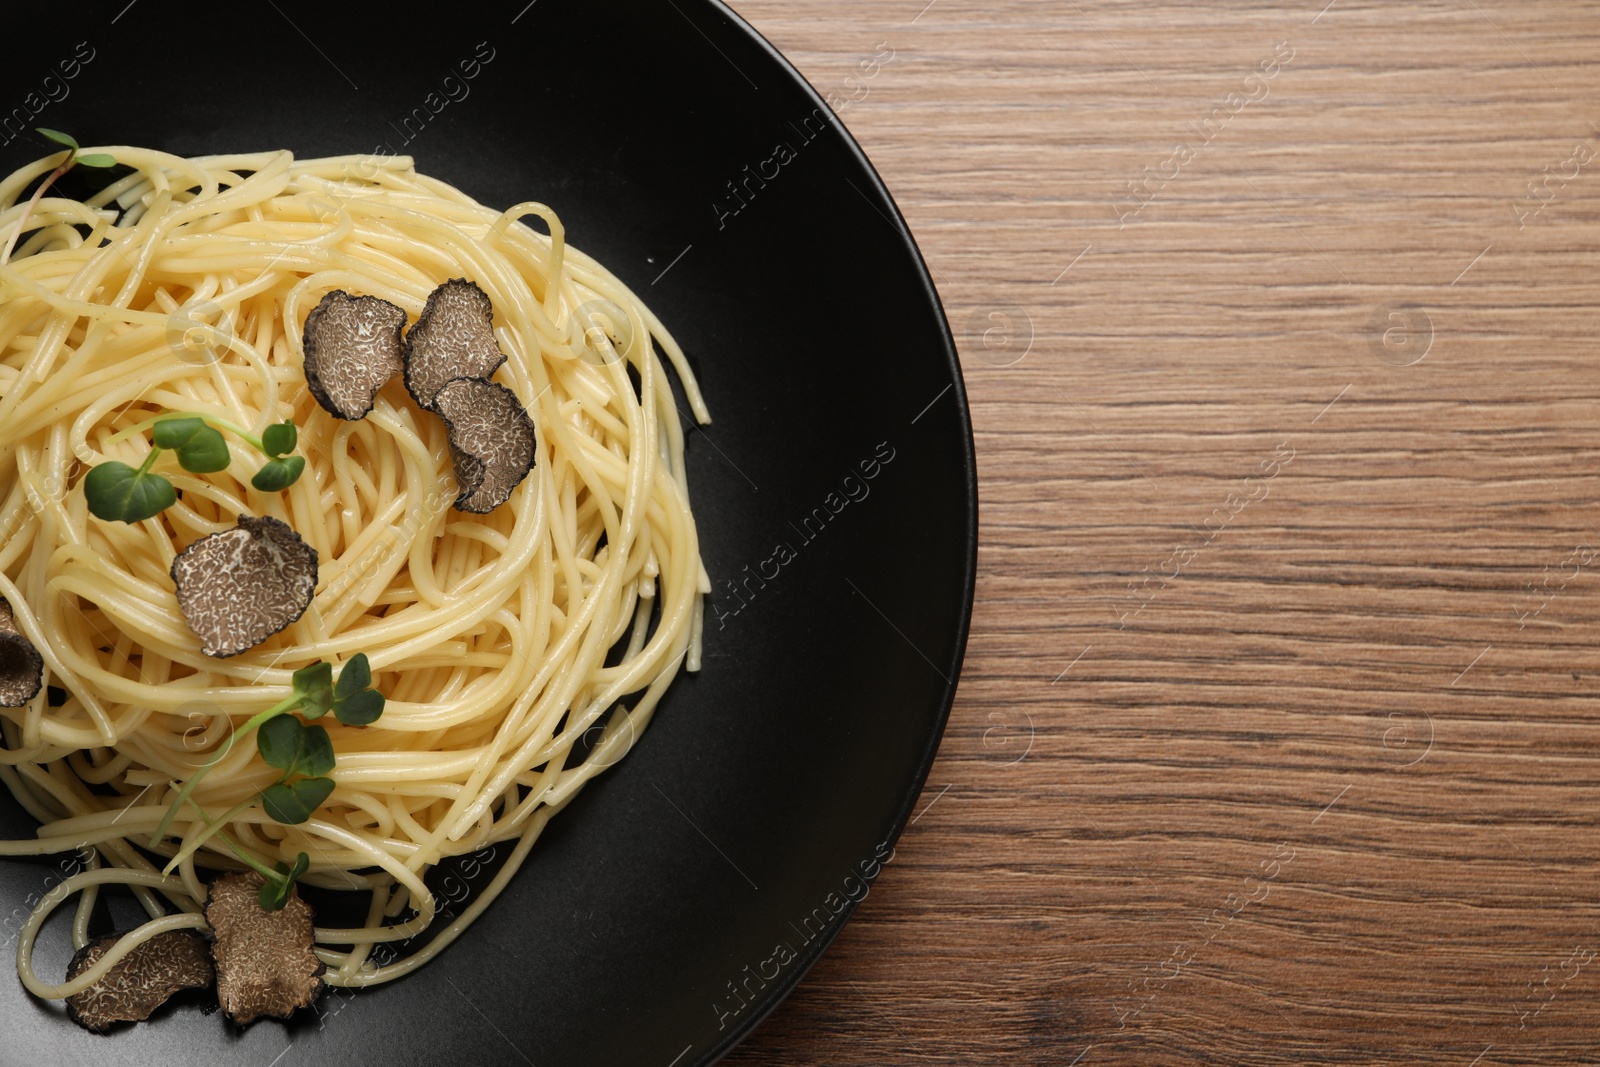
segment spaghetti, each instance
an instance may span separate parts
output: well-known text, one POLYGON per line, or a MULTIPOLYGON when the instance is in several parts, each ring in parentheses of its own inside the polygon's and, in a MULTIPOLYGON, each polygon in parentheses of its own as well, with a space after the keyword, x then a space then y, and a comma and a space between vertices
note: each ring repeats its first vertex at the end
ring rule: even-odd
POLYGON ((268 865, 308 853, 307 884, 368 894, 366 925, 315 930, 331 986, 381 984, 423 966, 478 917, 523 863, 549 817, 632 746, 680 668, 698 670, 702 595, 709 591, 687 496, 682 427, 661 352, 676 372, 697 421, 710 420, 683 354, 655 316, 611 273, 567 244, 559 218, 537 202, 497 213, 394 156, 295 160, 287 151, 188 159, 136 147, 100 148, 133 171, 84 201, 46 195, 31 210, 20 201, 55 165, 42 160, 0 181, 0 234, 23 231, 0 281, 0 593, 44 661, 48 685, 23 707, 0 709, 0 779, 40 825, 37 841, 0 841, 0 856, 89 851, 89 869, 63 880, 36 907, 19 935, 17 968, 36 996, 66 998, 90 986, 135 946, 164 931, 204 926, 202 870, 242 867, 207 831, 207 818, 246 802, 274 780, 251 744, 228 745, 240 724, 288 694, 295 669, 366 653, 387 710, 371 727, 327 723, 338 758, 334 792, 305 824, 283 825, 249 803, 225 827, 241 849, 268 865), (300 330, 308 312, 332 289, 381 297, 416 317, 438 283, 471 278, 492 300, 496 339, 510 360, 497 374, 537 424, 535 468, 504 505, 484 516, 455 511, 446 427, 390 381, 365 419, 344 422, 321 409, 305 387, 300 330), (299 620, 258 646, 225 660, 205 655, 178 612, 168 571, 178 551, 250 514, 289 523, 322 560, 313 601, 299 620), (281 494, 250 487, 252 457, 236 448, 230 469, 206 475, 159 463, 180 499, 158 517, 129 525, 92 518, 79 485, 84 470, 111 459, 140 463, 150 420, 179 410, 252 430, 292 419, 308 466, 281 494), (100 887, 127 886, 151 918, 71 982, 50 983, 33 971, 32 948, 49 914, 76 895, 75 948, 84 944, 100 887), (422 880, 431 865, 502 842, 514 843, 507 862, 461 915, 434 931, 438 903, 422 880), (214 762, 163 838, 153 837, 184 781, 214 762), (403 944, 428 931, 423 948, 378 965, 373 946, 403 944), (548 236, 519 221, 542 219, 548 236))

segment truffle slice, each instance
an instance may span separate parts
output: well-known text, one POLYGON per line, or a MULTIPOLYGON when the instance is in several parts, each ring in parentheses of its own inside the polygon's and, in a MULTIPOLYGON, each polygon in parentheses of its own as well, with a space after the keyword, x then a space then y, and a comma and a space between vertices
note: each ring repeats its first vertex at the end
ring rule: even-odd
MULTIPOLYGON (((192 929, 164 932, 137 946, 96 983, 66 1000, 68 1015, 77 1024, 96 1033, 107 1031, 114 1023, 143 1021, 176 993, 185 989, 210 987, 215 982, 211 956, 206 940, 192 929)), ((70 982, 101 959, 110 948, 127 935, 120 931, 95 940, 76 952, 69 964, 66 977, 70 982)))
POLYGON ((501 385, 478 378, 460 378, 447 383, 436 395, 436 410, 446 422, 459 493, 454 506, 463 511, 486 514, 506 501, 535 463, 534 425, 514 393, 501 385))
POLYGON ((338 418, 349 420, 363 419, 372 409, 377 392, 404 368, 402 332, 407 320, 404 310, 388 302, 372 296, 353 297, 342 290, 330 291, 307 316, 303 332, 304 369, 308 387, 320 405, 338 418))
POLYGON ((313 909, 294 891, 281 910, 264 911, 258 897, 265 879, 253 870, 224 875, 211 883, 203 911, 211 933, 219 1003, 229 1020, 243 1027, 264 1015, 287 1020, 295 1010, 310 1006, 322 992, 325 967, 313 951, 313 909))
POLYGON ((434 411, 435 397, 449 381, 456 378, 489 378, 507 359, 499 349, 492 330, 492 305, 487 295, 475 283, 462 279, 450 279, 431 293, 420 317, 406 335, 404 362, 406 388, 421 407, 434 411))
POLYGON ((43 660, 36 648, 18 629, 8 602, 0 597, 0 706, 23 707, 36 696, 42 685, 43 660))
POLYGON ((232 656, 252 648, 297 620, 311 603, 318 575, 318 555, 287 524, 270 517, 241 516, 237 527, 198 539, 176 556, 170 570, 176 587, 178 604, 188 624, 200 638, 203 653, 218 658, 232 656))

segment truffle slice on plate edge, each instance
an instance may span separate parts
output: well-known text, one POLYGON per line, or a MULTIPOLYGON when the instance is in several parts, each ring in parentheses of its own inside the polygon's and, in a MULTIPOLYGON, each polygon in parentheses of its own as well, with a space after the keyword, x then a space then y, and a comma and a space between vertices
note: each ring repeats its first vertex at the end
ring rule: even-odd
POLYGON ((228 1019, 242 1027, 262 1017, 287 1019, 298 1009, 311 1006, 322 992, 326 967, 313 950, 313 908, 293 891, 282 909, 270 912, 262 908, 259 897, 265 879, 254 870, 224 874, 210 884, 203 911, 211 936, 219 1003, 228 1019))
POLYGON ((289 525, 270 517, 241 516, 236 527, 197 539, 175 557, 170 572, 177 591, 178 605, 189 625, 200 638, 204 654, 221 658, 245 652, 298 620, 313 599, 318 572, 318 554, 289 525))
POLYGON ((404 309, 374 296, 354 296, 337 289, 326 294, 305 320, 302 338, 304 371, 308 388, 319 404, 337 418, 348 420, 362 419, 371 411, 378 391, 405 368, 402 334, 407 318, 404 309))
MULTIPOLYGON (((67 1000, 67 1012, 72 1021, 93 1032, 102 1033, 117 1023, 144 1021, 180 990, 210 987, 215 982, 211 953, 204 937, 194 930, 175 930, 159 934, 134 948, 98 981, 67 1000)), ((97 938, 75 953, 65 975, 69 982, 82 974, 128 933, 124 931, 97 938)))
POLYGON ((436 409, 449 431, 449 440, 459 492, 454 506, 461 511, 486 514, 505 502, 535 464, 535 426, 515 394, 504 386, 478 378, 458 378, 446 384, 436 395, 436 409))
POLYGON ((457 378, 488 378, 507 360, 493 334, 493 308, 489 296, 476 284, 465 279, 450 279, 436 288, 430 295, 419 318, 406 334, 404 360, 406 387, 418 404, 426 410, 434 410, 435 398, 448 382, 457 378))
POLYGON ((0 596, 0 706, 23 707, 35 697, 43 684, 43 660, 37 649, 18 629, 9 603, 0 596))

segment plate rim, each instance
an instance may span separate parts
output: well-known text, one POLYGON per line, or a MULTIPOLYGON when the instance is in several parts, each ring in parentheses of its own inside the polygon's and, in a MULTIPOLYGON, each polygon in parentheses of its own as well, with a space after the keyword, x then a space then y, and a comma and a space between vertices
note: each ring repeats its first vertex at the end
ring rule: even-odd
MULTIPOLYGON (((941 404, 944 391, 953 392, 956 442, 939 433, 935 438, 941 447, 959 444, 959 470, 948 470, 954 505, 965 509, 964 522, 952 515, 945 520, 948 535, 963 541, 959 574, 953 567, 941 589, 957 594, 954 618, 942 618, 940 638, 953 638, 948 658, 937 663, 945 678, 936 698, 914 707, 916 741, 903 749, 912 769, 893 783, 894 802, 872 810, 871 819, 885 827, 882 842, 892 847, 905 832, 931 772, 953 708, 970 632, 975 597, 980 521, 978 476, 970 406, 951 322, 923 253, 879 172, 843 120, 792 62, 726 0, 667 0, 714 47, 735 42, 781 76, 818 114, 827 116, 837 132, 841 172, 859 175, 857 190, 897 233, 885 254, 893 258, 904 254, 910 274, 894 273, 897 282, 906 285, 908 299, 923 301, 934 328, 925 349, 917 349, 916 366, 941 367, 937 377, 950 382, 934 401, 941 404)), ((675 1067, 711 1067, 745 1041, 800 985, 855 914, 862 897, 847 896, 841 914, 798 952, 796 958, 724 1032, 675 1067)))
MULTIPOLYGON (((689 0, 702 10, 726 20, 719 30, 740 34, 778 66, 812 103, 830 116, 850 161, 869 179, 868 199, 894 226, 938 327, 938 356, 945 362, 955 396, 962 457, 963 502, 966 506, 961 603, 945 685, 916 766, 884 841, 892 848, 904 832, 914 806, 921 795, 943 739, 958 688, 970 631, 975 592, 980 502, 971 412, 958 352, 947 313, 918 243, 883 179, 841 117, 793 63, 755 27, 723 0, 689 0)), ((772 981, 765 997, 722 1038, 685 1067, 712 1067, 745 1041, 797 988, 852 919, 860 901, 850 898, 838 921, 822 932, 785 972, 780 981, 772 981)), ((681 7, 680 14, 701 29, 681 7)), ((676 8, 680 0, 667 0, 676 8)))

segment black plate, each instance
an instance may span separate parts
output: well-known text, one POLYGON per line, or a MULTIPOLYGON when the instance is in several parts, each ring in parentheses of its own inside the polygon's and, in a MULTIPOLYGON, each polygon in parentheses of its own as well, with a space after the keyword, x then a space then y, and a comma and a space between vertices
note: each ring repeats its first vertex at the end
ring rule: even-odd
MULTIPOLYGON (((116 0, 110 3, 9 5, 0 107, 25 109, 10 121, 68 130, 86 144, 133 143, 189 154, 287 147, 304 157, 388 148, 415 155, 418 167, 497 207, 540 198, 560 211, 572 242, 609 266, 650 302, 690 353, 716 422, 688 442, 692 495, 716 595, 708 605, 704 672, 678 680, 637 750, 558 816, 511 887, 466 936, 416 976, 324 1006, 294 1023, 261 1022, 240 1034, 189 1005, 103 1039, 84 1033, 0 972, 0 1063, 191 1064, 468 1063, 677 1067, 715 1062, 777 1004, 819 956, 888 856, 930 765, 954 693, 973 593, 977 500, 970 431, 956 355, 935 292, 892 200, 817 93, 744 22, 711 0, 545 0, 439 7, 436 21, 343 22, 306 0, 235 5, 116 0)), ((58 880, 54 862, 0 862, 0 917, 58 880)), ((0 146, 0 170, 7 173, 48 149, 32 132, 0 146)), ((31 835, 31 822, 3 796, 0 835, 31 835)), ((54 923, 41 970, 65 965, 65 937, 54 923)), ((13 951, 17 914, 0 921, 0 958, 13 951)))

